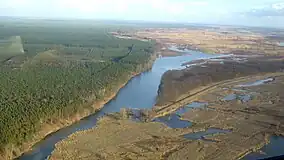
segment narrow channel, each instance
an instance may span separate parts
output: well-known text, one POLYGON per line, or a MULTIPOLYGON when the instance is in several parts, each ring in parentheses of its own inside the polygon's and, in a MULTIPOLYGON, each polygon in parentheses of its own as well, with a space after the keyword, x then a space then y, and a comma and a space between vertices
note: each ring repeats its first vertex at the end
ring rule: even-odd
POLYGON ((133 78, 117 93, 116 97, 111 100, 106 104, 104 106, 102 110, 81 120, 80 121, 49 135, 41 141, 33 146, 32 150, 23 154, 23 155, 18 158, 20 160, 44 160, 48 158, 54 149, 55 144, 66 138, 73 133, 79 131, 89 129, 95 126, 98 118, 108 113, 117 112, 122 108, 129 108, 148 109, 154 106, 161 77, 163 74, 165 72, 172 69, 183 69, 182 65, 183 63, 202 58, 209 58, 220 57, 220 55, 208 54, 196 51, 190 51, 183 54, 183 56, 173 57, 163 57, 156 60, 151 70, 143 73, 133 78))

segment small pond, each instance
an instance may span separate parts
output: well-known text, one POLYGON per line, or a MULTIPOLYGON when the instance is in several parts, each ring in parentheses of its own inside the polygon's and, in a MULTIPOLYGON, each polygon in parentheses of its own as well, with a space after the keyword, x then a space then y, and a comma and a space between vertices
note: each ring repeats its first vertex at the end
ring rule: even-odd
POLYGON ((160 122, 166 124, 168 127, 173 128, 184 128, 189 127, 193 124, 189 121, 185 120, 181 120, 181 118, 180 118, 183 114, 187 112, 191 109, 196 108, 202 108, 208 106, 208 103, 200 102, 193 102, 189 104, 184 106, 179 109, 174 113, 168 114, 168 115, 156 118, 152 121, 156 122, 160 122))

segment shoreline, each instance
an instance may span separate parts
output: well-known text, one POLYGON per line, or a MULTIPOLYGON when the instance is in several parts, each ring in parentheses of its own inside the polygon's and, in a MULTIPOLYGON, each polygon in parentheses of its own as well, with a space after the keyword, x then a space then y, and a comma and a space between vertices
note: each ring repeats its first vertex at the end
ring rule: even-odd
POLYGON ((93 111, 89 109, 83 109, 81 113, 76 113, 73 115, 67 118, 58 120, 55 124, 47 124, 47 123, 42 125, 40 130, 34 134, 33 138, 19 146, 15 147, 14 145, 8 146, 9 152, 4 152, 3 158, 8 159, 17 159, 25 153, 31 152, 30 151, 34 148, 32 147, 47 137, 59 131, 59 130, 72 125, 73 124, 79 121, 100 111, 104 106, 106 104, 114 98, 115 98, 121 89, 126 86, 131 79, 151 69, 153 64, 150 65, 152 66, 144 71, 136 73, 132 73, 127 80, 127 81, 119 85, 118 86, 113 93, 111 93, 102 100, 91 104, 93 111))
MULTIPOLYGON (((139 147, 152 146, 152 142, 158 139, 158 142, 168 144, 168 142, 161 142, 162 138, 161 137, 165 131, 164 129, 162 133, 156 132, 159 129, 155 129, 154 126, 161 125, 166 128, 171 132, 174 131, 179 131, 178 134, 181 135, 192 133, 197 133, 201 131, 205 131, 209 128, 214 128, 224 130, 231 130, 230 134, 234 134, 237 135, 238 133, 235 127, 229 128, 211 125, 200 126, 196 126, 190 130, 188 128, 183 130, 181 129, 174 129, 158 122, 148 122, 142 123, 133 121, 130 119, 120 119, 114 116, 115 117, 110 116, 110 117, 105 116, 98 125, 97 127, 82 131, 77 132, 71 135, 67 138, 60 142, 56 144, 55 149, 52 153, 50 157, 52 159, 76 159, 78 155, 85 154, 85 151, 92 155, 89 159, 96 157, 96 155, 103 156, 111 156, 106 159, 114 159, 110 157, 114 155, 121 156, 122 160, 124 155, 129 155, 134 151, 138 152, 132 156, 139 156, 139 147), (147 134, 152 133, 149 135, 154 137, 141 137, 141 139, 128 140, 124 141, 120 141, 124 135, 129 135, 130 138, 137 137, 136 132, 142 132, 146 129, 139 130, 134 128, 140 125, 146 125, 147 134), (125 146, 130 148, 134 150, 123 150, 125 154, 121 155, 122 150, 116 149, 114 153, 112 149, 111 152, 113 154, 108 154, 108 148, 113 149, 114 146, 119 148, 120 145, 113 145, 116 144, 121 144, 121 146, 125 146), (105 147, 101 151, 97 151, 96 148, 101 147, 105 147), (114 123, 113 121, 119 121, 118 123, 114 123), (104 141, 109 141, 108 143, 104 143, 104 141), (127 133, 127 132, 131 131, 131 134, 127 133), (112 132, 108 133, 110 129, 112 132), (74 151, 75 148, 79 150, 74 151), (92 137, 98 137, 94 139, 92 137), (76 147, 72 146, 76 144, 76 147), (114 132, 117 134, 112 134, 114 132), (86 150, 86 145, 88 147, 86 150)), ((249 153, 253 152, 258 150, 264 146, 269 143, 270 134, 266 133, 264 137, 265 141, 259 143, 253 144, 256 142, 248 143, 248 148, 244 148, 245 146, 241 146, 241 152, 233 154, 230 159, 240 159, 249 153)), ((265 77, 269 77, 273 75, 277 76, 277 73, 270 74, 264 75, 259 75, 254 78, 250 78, 249 76, 244 79, 239 79, 230 83, 224 84, 225 86, 230 85, 238 84, 252 80, 261 79, 265 77)), ((154 146, 158 148, 155 152, 148 153, 152 156, 157 156, 152 153, 165 152, 158 146, 154 146)), ((217 142, 220 138, 220 142, 227 139, 222 139, 222 134, 221 137, 216 137, 217 142)), ((174 134, 172 134, 166 138, 169 139, 176 137, 170 137, 174 134)), ((204 138, 208 140, 215 140, 214 138, 208 138, 204 138)), ((193 140, 194 144, 198 140, 193 140)), ((279 73, 280 74, 283 78, 283 73, 279 73)), ((182 145, 182 141, 178 144, 182 145)), ((165 150, 170 152, 172 150, 165 150)), ((228 157, 224 159, 229 159, 228 157)))
MULTIPOLYGON (((199 98, 211 92, 217 88, 215 86, 214 88, 210 88, 205 90, 206 91, 200 94, 202 95, 195 95, 191 96, 190 94, 186 94, 179 97, 176 101, 171 104, 166 108, 162 106, 154 106, 158 109, 162 110, 156 114, 154 118, 164 116, 168 114, 172 113, 183 106, 190 102, 196 101, 200 101, 203 102, 204 100, 203 98, 199 98), (185 96, 187 95, 188 97, 185 96)), ((279 78, 277 77, 282 77, 284 74, 281 72, 274 72, 276 73, 271 73, 259 74, 251 76, 242 77, 233 79, 231 80, 221 81, 220 86, 229 85, 236 83, 248 82, 253 80, 262 79, 270 77, 279 78)), ((265 141, 257 144, 253 146, 238 154, 234 159, 242 159, 249 154, 257 151, 264 147, 266 145, 270 143, 270 142, 269 138, 276 133, 270 134, 272 133, 265 133, 265 141)), ((179 118, 182 120, 186 120, 190 121, 194 123, 199 123, 183 117, 179 118)), ((230 129, 223 126, 219 128, 222 129, 230 129)), ((204 126, 204 128, 205 128, 209 126, 204 126)), ((212 126, 216 127, 217 126, 211 125, 212 126)), ((204 122, 199 122, 202 123, 204 122)))

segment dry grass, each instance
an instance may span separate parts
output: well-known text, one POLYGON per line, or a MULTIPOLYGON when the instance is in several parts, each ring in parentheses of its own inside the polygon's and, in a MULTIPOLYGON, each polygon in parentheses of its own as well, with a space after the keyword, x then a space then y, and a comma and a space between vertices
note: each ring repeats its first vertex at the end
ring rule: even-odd
POLYGON ((138 32, 137 35, 145 37, 149 37, 153 39, 157 39, 158 41, 175 43, 179 44, 188 45, 192 48, 197 48, 202 51, 206 52, 215 53, 254 53, 252 54, 283 55, 284 53, 284 47, 279 46, 274 40, 270 40, 266 39, 263 35, 249 32, 250 33, 242 33, 235 31, 228 33, 223 33, 222 30, 212 30, 214 31, 205 30, 199 29, 201 30, 179 29, 152 29, 154 30, 144 31, 138 32))

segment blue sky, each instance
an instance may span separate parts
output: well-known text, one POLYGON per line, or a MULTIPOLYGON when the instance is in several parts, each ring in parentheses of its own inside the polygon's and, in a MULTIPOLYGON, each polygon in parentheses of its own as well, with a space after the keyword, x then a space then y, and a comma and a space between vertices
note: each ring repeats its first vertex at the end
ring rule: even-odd
POLYGON ((36 17, 65 18, 75 18, 108 19, 131 20, 159 21, 176 22, 203 23, 226 24, 236 25, 284 27, 284 0, 203 0, 0 0, 0 16, 13 16, 36 17))

